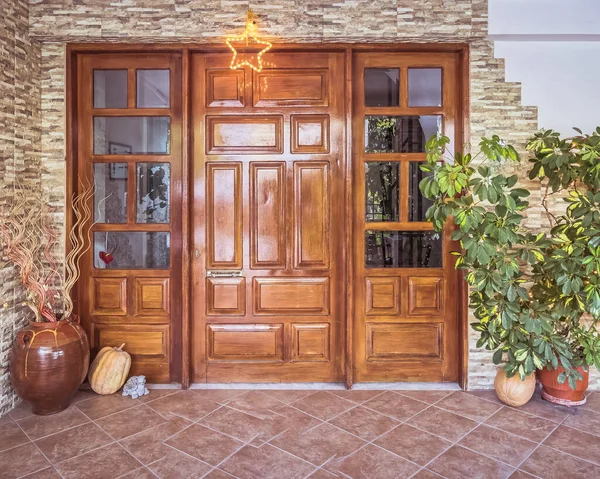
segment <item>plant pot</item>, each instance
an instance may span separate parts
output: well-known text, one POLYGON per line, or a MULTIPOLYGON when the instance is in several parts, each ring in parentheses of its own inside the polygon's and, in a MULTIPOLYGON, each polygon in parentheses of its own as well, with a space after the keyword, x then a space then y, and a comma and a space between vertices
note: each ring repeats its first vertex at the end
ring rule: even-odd
POLYGON ((585 392, 588 386, 589 370, 585 372, 582 367, 575 368, 584 378, 576 382, 576 390, 571 389, 567 380, 562 384, 558 382, 558 376, 566 370, 560 366, 555 370, 550 370, 546 368, 537 371, 538 378, 543 387, 542 393, 542 397, 552 403, 568 406, 576 406, 586 403, 585 392))
POLYGON ((74 393, 85 379, 89 364, 89 343, 85 332, 76 321, 62 320, 57 322, 32 322, 18 333, 13 348, 10 368, 12 385, 19 397, 32 405, 33 413, 40 415, 54 414, 67 408, 74 393))
POLYGON ((536 382, 535 374, 528 375, 523 381, 517 373, 509 379, 506 375, 506 370, 503 368, 499 368, 495 377, 494 385, 497 397, 503 402, 509 406, 518 407, 525 405, 531 398, 535 392, 536 382))

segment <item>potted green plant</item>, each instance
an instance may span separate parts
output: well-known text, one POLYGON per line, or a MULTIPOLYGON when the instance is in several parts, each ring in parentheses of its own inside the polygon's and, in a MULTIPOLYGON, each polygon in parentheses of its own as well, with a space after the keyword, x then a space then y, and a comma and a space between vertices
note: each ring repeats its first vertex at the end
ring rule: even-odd
POLYGON ((434 203, 426 214, 438 232, 449 217, 457 227, 452 237, 461 246, 451 254, 456 255, 456 267, 465 270, 465 278, 470 288, 469 305, 476 320, 471 326, 480 334, 477 346, 493 351, 493 363, 505 365, 498 373, 502 390, 507 391, 502 375, 509 381, 528 381, 529 387, 524 399, 528 400, 535 384, 532 376, 537 370, 545 399, 570 405, 583 403, 590 366, 600 367, 600 335, 597 326, 600 315, 600 127, 593 134, 564 138, 552 130, 536 133, 526 144, 531 153, 529 179, 540 182, 543 194, 540 204, 550 224, 548 232, 534 232, 527 228, 524 219, 530 191, 518 185, 518 176, 504 174, 505 164, 521 162, 516 149, 496 136, 481 139, 478 155, 456 153, 449 157, 445 151, 449 139, 443 136, 431 138, 427 144, 427 161, 420 167, 428 174, 420 183, 421 192, 434 203))

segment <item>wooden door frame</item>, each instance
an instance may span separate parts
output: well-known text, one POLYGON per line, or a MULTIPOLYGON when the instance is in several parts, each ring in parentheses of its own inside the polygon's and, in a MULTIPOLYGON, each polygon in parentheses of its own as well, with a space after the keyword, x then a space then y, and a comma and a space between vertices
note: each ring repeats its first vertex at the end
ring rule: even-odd
MULTIPOLYGON (((190 359, 192 310, 190 304, 192 251, 190 207, 189 202, 193 179, 190 121, 190 58, 192 53, 228 52, 227 46, 222 43, 193 44, 176 43, 166 44, 141 44, 70 43, 66 45, 65 97, 66 107, 65 131, 66 193, 65 197, 67 201, 77 189, 77 160, 78 156, 77 117, 77 59, 79 54, 102 53, 180 53, 182 57, 182 118, 183 130, 182 175, 183 180, 181 217, 182 229, 182 318, 181 385, 186 390, 190 385, 191 363, 190 359)), ((344 273, 347 286, 347 297, 353 298, 354 266, 353 261, 354 251, 352 198, 353 172, 352 120, 353 88, 352 76, 354 52, 453 52, 458 55, 459 113, 456 123, 461 144, 466 144, 470 137, 470 49, 468 43, 434 43, 430 44, 396 43, 371 44, 367 43, 297 43, 275 44, 276 51, 320 51, 345 52, 345 87, 344 98, 346 118, 344 136, 346 161, 345 194, 345 240, 343 255, 346 267, 344 273)), ((459 308, 459 386, 466 391, 468 387, 468 287, 464 279, 459 286, 460 297, 459 308)), ((346 302, 345 386, 350 389, 354 383, 354 354, 353 349, 354 299, 346 302)), ((75 313, 80 314, 79 301, 81 282, 74 287, 75 313)), ((69 230, 75 219, 70 208, 65 214, 65 229, 69 230)), ((66 234, 65 255, 70 250, 66 234)))

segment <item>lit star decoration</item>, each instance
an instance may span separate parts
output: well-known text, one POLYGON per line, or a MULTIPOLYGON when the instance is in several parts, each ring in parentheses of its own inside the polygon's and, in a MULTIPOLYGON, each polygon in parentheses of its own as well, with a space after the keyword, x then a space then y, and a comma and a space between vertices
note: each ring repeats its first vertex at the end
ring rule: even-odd
POLYGON ((230 37, 226 39, 226 43, 233 53, 232 61, 229 67, 234 70, 248 66, 257 72, 263 71, 262 56, 273 47, 270 42, 257 39, 257 32, 258 29, 255 15, 252 10, 249 10, 247 16, 245 32, 240 36, 230 37), (259 46, 264 47, 256 53, 247 53, 239 54, 233 43, 243 43, 242 48, 247 48, 251 46, 259 46))

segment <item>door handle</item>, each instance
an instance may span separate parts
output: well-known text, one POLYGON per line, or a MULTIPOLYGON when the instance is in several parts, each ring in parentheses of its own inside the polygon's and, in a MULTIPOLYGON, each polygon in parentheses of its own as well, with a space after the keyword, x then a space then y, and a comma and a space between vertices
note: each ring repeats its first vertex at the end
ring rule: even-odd
POLYGON ((207 277, 224 278, 242 277, 242 271, 240 270, 215 270, 211 271, 207 271, 206 275, 207 277))

